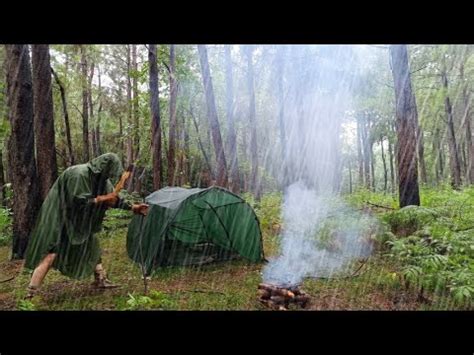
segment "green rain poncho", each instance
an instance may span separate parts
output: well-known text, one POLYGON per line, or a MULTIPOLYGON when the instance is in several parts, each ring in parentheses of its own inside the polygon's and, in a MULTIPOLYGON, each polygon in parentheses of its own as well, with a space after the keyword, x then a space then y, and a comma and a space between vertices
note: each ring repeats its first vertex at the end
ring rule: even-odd
MULTIPOLYGON (((80 279, 92 275, 95 267, 100 260, 101 255, 98 238, 94 234, 100 231, 106 208, 91 202, 94 197, 112 192, 113 186, 110 179, 118 179, 123 171, 122 165, 118 156, 112 153, 107 153, 92 160, 86 164, 76 165, 68 168, 56 180, 43 203, 37 219, 35 227, 31 235, 26 253, 25 267, 29 269, 35 269, 48 253, 58 253, 52 266, 63 274, 73 278, 80 279)), ((121 206, 127 210, 130 206, 121 206)))

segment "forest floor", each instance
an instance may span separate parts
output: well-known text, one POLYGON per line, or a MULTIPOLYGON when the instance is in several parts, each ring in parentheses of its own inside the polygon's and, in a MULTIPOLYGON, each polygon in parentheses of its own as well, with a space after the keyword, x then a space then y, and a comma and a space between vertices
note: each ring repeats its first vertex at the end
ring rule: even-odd
MULTIPOLYGON (((2 280, 18 274, 15 279, 0 284, 0 310, 30 309, 43 310, 116 310, 139 309, 202 310, 261 310, 265 309, 257 300, 256 291, 261 279, 261 270, 264 264, 250 264, 243 261, 235 261, 192 268, 168 268, 156 273, 148 282, 149 292, 148 296, 144 297, 144 286, 140 270, 127 256, 125 246, 126 228, 122 227, 100 233, 104 264, 111 280, 122 287, 109 290, 95 290, 91 285, 92 279, 81 281, 72 280, 53 270, 48 274, 40 294, 34 297, 31 302, 22 302, 30 275, 22 270, 22 263, 6 261, 0 264, 0 274, 2 280)), ((362 267, 358 276, 339 279, 307 280, 300 286, 312 296, 311 310, 402 310, 431 309, 430 304, 419 302, 415 294, 404 293, 397 289, 392 289, 379 281, 391 274, 391 267, 380 258, 375 256, 362 267)), ((276 234, 264 234, 264 247, 266 255, 270 256, 276 252, 276 234)), ((8 260, 10 247, 5 246, 0 248, 0 260, 8 260)))
MULTIPOLYGON (((0 310, 133 310, 137 309, 164 310, 266 310, 264 306, 257 301, 257 286, 262 280, 261 271, 265 264, 253 264, 238 260, 192 268, 183 268, 177 267, 162 269, 154 274, 148 282, 148 294, 144 295, 144 285, 141 272, 138 266, 132 263, 125 250, 127 227, 130 216, 107 214, 104 230, 99 236, 103 255, 103 262, 110 279, 122 287, 108 290, 95 290, 91 285, 92 279, 77 281, 68 278, 53 270, 48 274, 40 293, 30 301, 23 301, 30 274, 22 268, 22 262, 9 262, 10 246, 0 246, 0 281, 16 275, 14 279, 0 283, 0 310)), ((420 297, 420 292, 413 288, 405 287, 398 281, 400 277, 400 267, 380 251, 376 251, 354 276, 329 279, 306 279, 301 286, 312 298, 310 310, 444 310, 457 308, 450 297, 425 292, 420 297)), ((262 225, 265 254, 267 258, 278 254, 278 220, 259 215, 262 225)), ((272 205, 260 207, 271 214, 272 205)))

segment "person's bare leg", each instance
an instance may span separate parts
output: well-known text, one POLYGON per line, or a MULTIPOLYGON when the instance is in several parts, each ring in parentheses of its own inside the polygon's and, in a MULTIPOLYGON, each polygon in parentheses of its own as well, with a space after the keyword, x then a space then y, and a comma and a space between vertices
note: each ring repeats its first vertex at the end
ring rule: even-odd
POLYGON ((33 272, 28 289, 29 293, 28 293, 27 297, 33 297, 36 291, 38 290, 52 265, 57 254, 51 253, 45 256, 45 257, 33 272))
POLYGON ((96 265, 95 272, 95 280, 93 284, 95 287, 100 288, 114 288, 118 287, 118 286, 114 284, 109 280, 108 280, 106 272, 104 268, 103 267, 102 263, 100 263, 96 265))

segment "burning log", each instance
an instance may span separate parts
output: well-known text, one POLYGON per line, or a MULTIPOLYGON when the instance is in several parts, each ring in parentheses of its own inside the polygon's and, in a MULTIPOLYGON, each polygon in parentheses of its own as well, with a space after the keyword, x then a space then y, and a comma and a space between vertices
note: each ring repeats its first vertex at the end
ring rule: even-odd
POLYGON ((309 304, 310 298, 304 291, 300 290, 298 286, 285 286, 273 285, 262 283, 258 285, 258 289, 257 293, 261 302, 270 308, 274 309, 283 310, 287 310, 290 304, 295 304, 300 307, 305 308, 309 304))

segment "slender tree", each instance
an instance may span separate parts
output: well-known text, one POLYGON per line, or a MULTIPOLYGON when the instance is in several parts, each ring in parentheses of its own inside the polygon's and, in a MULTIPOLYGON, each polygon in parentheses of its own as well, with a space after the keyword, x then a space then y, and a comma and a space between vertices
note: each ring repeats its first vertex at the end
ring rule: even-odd
POLYGON ((177 126, 176 110, 177 92, 176 67, 175 52, 175 45, 170 45, 169 60, 169 72, 170 92, 169 115, 170 113, 169 126, 168 158, 168 186, 175 186, 176 160, 176 148, 177 126))
POLYGON ((49 45, 32 45, 32 77, 33 91, 34 113, 34 120, 36 151, 36 156, 38 179, 41 198, 43 201, 57 177, 57 166, 55 146, 54 114, 51 78, 51 70, 49 50, 49 45))
POLYGON ((412 89, 407 49, 406 45, 390 45, 390 55, 395 92, 396 112, 396 125, 398 141, 397 148, 397 157, 399 188, 399 201, 400 207, 411 205, 420 205, 419 189, 418 182, 418 168, 416 143, 417 139, 416 134, 417 113, 416 102, 412 89))
POLYGON ((227 166, 221 135, 216 106, 212 81, 209 65, 207 50, 205 45, 198 45, 199 58, 200 60, 202 77, 206 100, 208 117, 212 136, 217 163, 217 185, 224 187, 227 187, 228 183, 227 166))
POLYGON ((161 127, 160 118, 159 95, 158 69, 157 62, 157 44, 148 44, 148 51, 149 73, 150 106, 152 127, 152 149, 153 171, 153 188, 156 190, 161 188, 161 167, 162 163, 161 140, 161 127))
POLYGON ((80 45, 81 57, 81 67, 82 79, 81 77, 82 85, 82 119, 83 149, 83 162, 86 162, 90 160, 89 145, 90 147, 89 138, 89 116, 88 103, 89 99, 88 92, 88 66, 86 54, 86 49, 84 45, 80 45))
POLYGON ((249 96, 249 114, 250 140, 250 149, 252 169, 250 183, 250 188, 258 200, 260 197, 260 187, 258 181, 258 160, 257 137, 256 109, 255 100, 254 80, 253 57, 253 46, 245 46, 244 51, 247 61, 247 88, 249 96))
POLYGON ((238 164, 236 132, 234 122, 234 93, 233 88, 234 84, 233 79, 233 69, 231 53, 231 49, 229 45, 226 45, 224 49, 226 77, 226 111, 228 127, 228 149, 230 160, 231 192, 239 193, 241 188, 238 164))
POLYGON ((40 196, 34 150, 35 144, 32 82, 30 62, 30 58, 27 45, 6 45, 7 79, 7 103, 9 110, 9 118, 11 129, 11 133, 8 146, 9 167, 14 194, 13 201, 13 234, 12 259, 22 259, 27 246, 28 237, 33 227, 39 207, 40 196))

